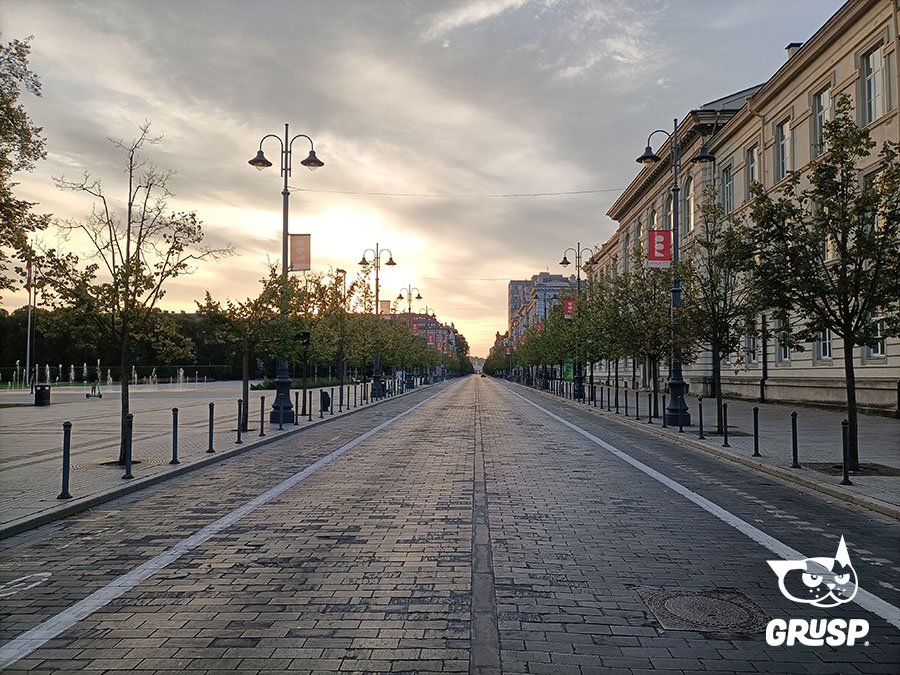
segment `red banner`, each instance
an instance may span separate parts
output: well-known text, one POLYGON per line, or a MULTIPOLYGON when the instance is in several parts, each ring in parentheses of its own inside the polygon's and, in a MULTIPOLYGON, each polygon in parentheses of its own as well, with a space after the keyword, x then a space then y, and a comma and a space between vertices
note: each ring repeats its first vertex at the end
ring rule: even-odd
POLYGON ((537 333, 541 333, 544 329, 544 324, 542 323, 537 323, 536 326, 536 331, 537 333))
POLYGON ((427 344, 430 345, 434 345, 435 339, 435 338, 434 334, 429 333, 427 336, 427 344))
POLYGON ((311 269, 310 260, 311 255, 310 250, 310 234, 289 234, 289 271, 307 271, 311 269))
POLYGON ((573 318, 575 313, 576 307, 576 299, 564 299, 564 318, 569 319, 573 318))
POLYGON ((508 345, 506 348, 506 353, 507 355, 511 354, 511 349, 508 345))
POLYGON ((671 230, 649 230, 648 233, 649 238, 648 243, 648 267, 653 268, 669 268, 671 263, 671 252, 672 234, 671 230))

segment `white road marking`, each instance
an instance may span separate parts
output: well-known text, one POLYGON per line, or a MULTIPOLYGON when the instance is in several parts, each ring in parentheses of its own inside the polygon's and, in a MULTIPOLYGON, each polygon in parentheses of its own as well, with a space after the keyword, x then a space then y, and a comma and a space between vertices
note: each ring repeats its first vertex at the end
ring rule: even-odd
MULTIPOLYGON (((804 559, 808 557, 689 489, 599 438, 526 398, 513 390, 506 390, 606 450, 694 503, 763 546, 784 560, 797 559, 804 559)), ((875 595, 859 588, 853 602, 883 619, 900 630, 900 609, 875 595)))
POLYGON ((39 585, 46 581, 52 574, 48 572, 40 572, 18 578, 0 585, 0 598, 6 598, 39 585), (24 583, 30 579, 34 580, 30 583, 24 583))
POLYGON ((433 399, 451 389, 451 387, 433 395, 393 418, 377 426, 288 478, 278 485, 265 492, 151 559, 116 579, 70 607, 0 647, 0 670, 23 658, 78 622, 127 592, 152 575, 168 566, 215 535, 294 486, 322 467, 433 399))

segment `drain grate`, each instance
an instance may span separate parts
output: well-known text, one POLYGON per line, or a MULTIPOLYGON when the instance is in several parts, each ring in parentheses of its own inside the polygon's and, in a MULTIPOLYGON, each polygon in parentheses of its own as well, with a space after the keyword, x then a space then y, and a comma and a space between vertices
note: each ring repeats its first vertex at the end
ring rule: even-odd
POLYGON ((668 590, 645 587, 637 588, 638 593, 663 628, 670 630, 688 630, 700 632, 755 633, 763 631, 770 617, 747 596, 734 589, 668 590))

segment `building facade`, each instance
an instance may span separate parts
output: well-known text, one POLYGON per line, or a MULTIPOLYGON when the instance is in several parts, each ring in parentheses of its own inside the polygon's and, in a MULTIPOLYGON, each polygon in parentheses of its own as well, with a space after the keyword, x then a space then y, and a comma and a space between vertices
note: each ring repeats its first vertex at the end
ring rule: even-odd
MULTIPOLYGON (((867 128, 878 147, 858 169, 860 182, 868 180, 878 159, 878 148, 887 140, 900 140, 898 55, 900 51, 897 0, 850 0, 804 44, 788 44, 786 62, 767 82, 691 110, 678 126, 682 157, 679 181, 679 222, 673 222, 673 173, 669 161, 671 140, 658 152, 663 161, 644 167, 607 213, 620 226, 585 267, 589 276, 614 275, 628 268, 635 248, 646 247, 647 229, 673 229, 683 254, 694 246, 699 206, 704 185, 714 184, 723 208, 741 218, 749 207, 751 181, 760 181, 768 191, 780 189, 791 170, 806 171, 827 149, 822 142, 823 123, 833 115, 835 99, 843 93, 851 98, 859 126, 867 128), (707 165, 691 163, 704 141, 716 161, 707 165)), ((853 358, 856 368, 859 407, 877 410, 897 410, 900 393, 900 338, 885 338, 874 347, 857 347, 848 355, 838 337, 825 333, 802 351, 792 350, 770 338, 766 340, 747 338, 740 354, 723 355, 722 388, 727 395, 839 405, 846 401, 844 358, 853 358)), ((695 363, 685 366, 684 375, 693 393, 710 393, 711 355, 706 350, 695 363)), ((631 363, 625 384, 640 386, 640 368, 631 363)))

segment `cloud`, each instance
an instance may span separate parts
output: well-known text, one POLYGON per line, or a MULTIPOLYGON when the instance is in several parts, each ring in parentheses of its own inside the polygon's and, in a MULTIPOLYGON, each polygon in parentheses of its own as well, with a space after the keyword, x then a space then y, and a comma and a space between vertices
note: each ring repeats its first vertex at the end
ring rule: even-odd
POLYGON ((518 9, 527 4, 529 0, 472 0, 466 4, 438 14, 433 19, 423 35, 425 40, 433 40, 457 29, 478 24, 497 17, 507 12, 518 9))

